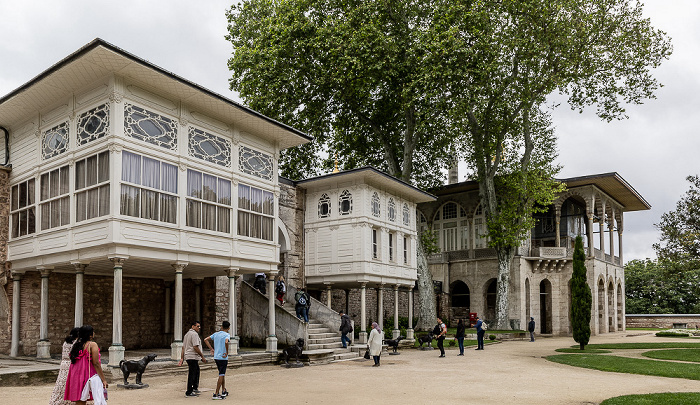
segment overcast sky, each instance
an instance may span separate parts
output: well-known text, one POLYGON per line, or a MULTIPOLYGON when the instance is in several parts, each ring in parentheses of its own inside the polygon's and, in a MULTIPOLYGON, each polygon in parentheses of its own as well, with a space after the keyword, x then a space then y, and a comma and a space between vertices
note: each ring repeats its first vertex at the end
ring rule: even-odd
MULTIPOLYGON (((562 178, 618 171, 653 207, 650 211, 629 213, 625 216, 624 245, 624 261, 655 256, 652 247, 659 235, 653 224, 659 221, 661 214, 673 209, 677 200, 689 188, 685 176, 699 173, 700 138, 697 134, 697 112, 700 108, 700 2, 690 0, 646 1, 645 11, 655 27, 662 29, 672 37, 674 53, 655 74, 665 86, 657 92, 657 99, 628 109, 629 119, 611 123, 601 122, 591 111, 580 114, 562 106, 553 114, 559 140, 559 162, 563 165, 562 178)), ((28 1, 0 0, 0 96, 7 94, 79 48, 98 37, 180 76, 237 101, 237 96, 228 90, 227 61, 231 53, 231 45, 225 39, 227 23, 224 13, 234 1, 209 0, 197 1, 169 0, 129 1, 38 0, 28 1)))

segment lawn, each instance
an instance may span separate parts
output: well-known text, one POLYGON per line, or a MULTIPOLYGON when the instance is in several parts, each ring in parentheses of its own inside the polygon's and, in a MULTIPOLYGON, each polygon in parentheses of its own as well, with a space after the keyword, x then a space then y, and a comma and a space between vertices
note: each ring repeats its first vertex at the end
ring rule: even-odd
POLYGON ((548 356, 547 360, 563 364, 603 371, 658 376, 674 378, 683 378, 695 380, 700 380, 700 364, 676 363, 642 359, 629 358, 617 356, 601 356, 593 354, 561 354, 557 355, 548 356))
POLYGON ((690 393, 658 393, 652 394, 630 395, 610 398, 602 402, 600 405, 655 405, 657 404, 674 405, 700 404, 700 393, 688 392, 690 393))
POLYGON ((668 360, 676 360, 694 362, 700 362, 700 349, 671 349, 667 350, 655 350, 642 353, 643 356, 655 359, 668 360))
POLYGON ((589 348, 587 345, 584 350, 580 350, 580 348, 579 347, 573 348, 574 347, 568 348, 562 348, 554 350, 557 352, 566 353, 588 354, 592 354, 611 353, 611 351, 609 350, 600 349, 596 348, 589 348))
MULTIPOLYGON (((458 345, 455 338, 455 346, 450 346, 448 341, 451 341, 446 339, 444 343, 444 347, 446 350, 451 349, 459 349, 458 345)), ((465 339, 464 344, 465 348, 471 346, 477 346, 477 340, 469 340, 465 339)), ((433 339, 431 346, 437 349, 437 340, 433 339)), ((484 340, 485 345, 495 343, 487 339, 484 340)), ((417 339, 413 347, 419 347, 417 339)), ((422 347, 427 347, 424 343, 422 347)))
MULTIPOLYGON (((654 349, 677 348, 696 348, 700 349, 700 343, 682 342, 660 342, 656 343, 623 343, 601 344, 588 344, 585 348, 596 349, 654 349)), ((572 345, 571 348, 578 348, 580 345, 572 345)))

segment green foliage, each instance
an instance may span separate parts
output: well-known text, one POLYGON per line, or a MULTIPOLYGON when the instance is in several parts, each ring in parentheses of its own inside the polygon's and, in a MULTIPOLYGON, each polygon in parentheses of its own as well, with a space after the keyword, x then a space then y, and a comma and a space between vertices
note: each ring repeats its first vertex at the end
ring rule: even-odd
POLYGON ((491 333, 488 337, 488 339, 492 341, 496 340, 496 335, 492 334, 491 333))
POLYGON ((653 246, 660 261, 674 262, 685 269, 689 268, 696 269, 700 268, 700 176, 687 176, 686 180, 691 183, 691 187, 678 202, 675 210, 663 214, 659 223, 654 225, 661 231, 661 241, 653 246))
POLYGON ((700 393, 692 392, 674 392, 672 393, 663 393, 645 394, 627 395, 610 398, 600 403, 600 405, 654 405, 658 404, 671 405, 681 405, 696 404, 700 403, 700 393))
POLYGON ((660 337, 689 337, 690 335, 689 333, 677 332, 660 331, 655 334, 655 336, 660 337))
POLYGON ((573 258, 573 270, 571 286, 571 320, 574 340, 579 343, 581 350, 589 343, 591 332, 590 325, 592 301, 592 296, 590 288, 587 282, 585 262, 585 255, 581 236, 576 236, 573 258))
POLYGON ((594 354, 611 353, 611 350, 595 349, 588 347, 587 347, 583 350, 581 350, 577 345, 575 348, 571 347, 572 348, 561 348, 554 350, 557 352, 566 353, 589 354, 594 354))
POLYGON ((683 378, 695 380, 700 380, 700 364, 694 364, 649 360, 608 355, 602 356, 594 354, 562 354, 558 355, 547 356, 547 360, 568 365, 611 372, 658 376, 674 378, 683 378))
MULTIPOLYGON (((617 343, 595 344, 589 344, 587 349, 597 348, 595 349, 656 349, 679 348, 691 348, 700 349, 700 343, 686 342, 660 342, 656 343, 617 343)), ((571 346, 573 348, 579 346, 571 346)))
POLYGON ((420 234, 421 242, 423 246, 426 256, 437 253, 441 251, 438 244, 438 237, 437 232, 430 229, 427 229, 420 234))
POLYGON ((690 262, 674 262, 667 260, 646 260, 630 260, 625 266, 626 300, 626 312, 630 314, 645 314, 700 313, 700 268, 692 268, 690 262))
POLYGON ((687 361, 692 362, 700 362, 700 349, 672 349, 670 350, 658 350, 650 351, 642 353, 642 355, 649 358, 667 360, 687 361))

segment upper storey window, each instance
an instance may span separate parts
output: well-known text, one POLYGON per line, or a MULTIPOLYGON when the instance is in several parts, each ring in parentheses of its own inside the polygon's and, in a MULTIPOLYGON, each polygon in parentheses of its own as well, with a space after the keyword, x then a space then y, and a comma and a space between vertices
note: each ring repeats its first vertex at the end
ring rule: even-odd
POLYGON ((124 129, 127 136, 167 149, 174 150, 177 148, 177 123, 171 119, 137 106, 125 103, 124 112, 124 129))
POLYGON ((65 152, 68 150, 69 142, 69 135, 68 122, 64 122, 44 132, 42 138, 42 158, 47 159, 56 156, 65 152))
POLYGON ((69 185, 69 167, 67 165, 58 169, 42 174, 40 178, 41 220, 41 229, 44 230, 68 224, 70 223, 70 208, 69 185))
POLYGON ((241 145, 239 152, 239 168, 242 172, 268 180, 272 180, 273 172, 273 161, 272 156, 266 154, 241 145))
POLYGON ((405 203, 404 202, 403 209, 403 224, 406 226, 410 225, 410 212, 407 204, 405 203))
POLYGON ((319 218, 325 218, 330 217, 331 203, 330 199, 328 195, 324 193, 319 200, 318 207, 318 212, 319 218))
POLYGON ((193 157, 225 167, 231 167, 231 143, 227 140, 196 128, 189 127, 188 151, 189 155, 193 157))
POLYGON ((270 192, 246 185, 239 184, 238 189, 239 206, 238 215, 238 235, 271 241, 273 240, 274 218, 274 194, 270 192))
POLYGON ((456 202, 448 202, 441 207, 435 215, 433 223, 433 229, 437 232, 438 240, 438 244, 442 251, 451 251, 468 248, 468 235, 469 226, 465 211, 456 202))
POLYGON ((379 196, 377 192, 374 192, 372 196, 371 203, 371 211, 373 216, 378 217, 379 217, 381 213, 380 200, 379 196))
POLYGON ((193 227, 228 233, 230 232, 231 204, 231 181, 223 179, 193 170, 188 169, 187 174, 188 193, 187 206, 186 225, 193 227))
POLYGON ((488 247, 488 241, 486 221, 485 215, 484 215, 481 204, 479 204, 474 213, 474 248, 484 248, 488 247))
POLYGON ((13 238, 36 233, 35 208, 35 180, 33 178, 13 186, 11 192, 11 208, 12 230, 11 234, 13 238))
POLYGON ((395 222, 396 216, 396 205, 393 198, 390 198, 388 204, 388 217, 391 222, 395 222))
POLYGON ((348 190, 344 190, 340 195, 339 200, 339 215, 349 215, 352 211, 352 195, 348 190))
POLYGON ((77 121, 77 144, 82 145, 101 138, 108 134, 109 130, 109 104, 103 104, 79 115, 77 121))
POLYGON ((163 222, 176 223, 177 211, 177 182, 178 170, 176 166, 143 156, 124 151, 122 151, 122 179, 120 203, 120 214, 163 222))
POLYGON ((76 162, 75 184, 76 222, 103 216, 108 215, 110 210, 110 186, 109 182, 110 166, 110 153, 106 151, 76 162))

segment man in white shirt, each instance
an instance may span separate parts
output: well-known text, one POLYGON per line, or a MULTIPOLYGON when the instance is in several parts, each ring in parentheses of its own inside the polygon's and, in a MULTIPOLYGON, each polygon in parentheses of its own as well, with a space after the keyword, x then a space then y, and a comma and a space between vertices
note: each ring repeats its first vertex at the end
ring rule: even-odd
POLYGON ((196 321, 191 324, 191 328, 185 335, 183 339, 183 346, 180 360, 177 366, 181 366, 186 360, 188 367, 188 375, 187 388, 185 396, 188 397, 198 396, 199 391, 198 389, 200 370, 198 362, 200 357, 203 363, 207 363, 201 350, 201 340, 198 333, 201 327, 200 322, 196 321))

